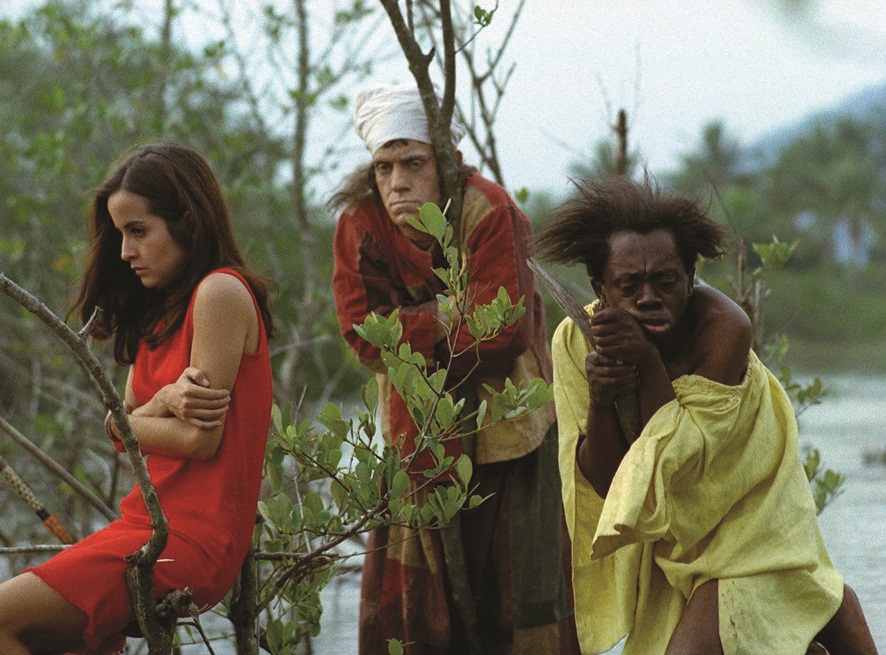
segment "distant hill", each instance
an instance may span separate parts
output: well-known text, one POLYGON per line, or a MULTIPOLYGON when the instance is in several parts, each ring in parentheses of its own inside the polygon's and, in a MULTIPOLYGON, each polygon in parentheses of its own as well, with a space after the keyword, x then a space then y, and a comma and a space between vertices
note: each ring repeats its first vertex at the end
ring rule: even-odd
POLYGON ((878 116, 886 122, 886 81, 854 93, 830 108, 813 112, 796 122, 777 129, 757 139, 745 148, 743 155, 744 160, 740 168, 746 172, 751 173, 775 163, 780 152, 786 147, 812 129, 815 124, 822 122, 833 122, 842 118, 869 118, 878 116))

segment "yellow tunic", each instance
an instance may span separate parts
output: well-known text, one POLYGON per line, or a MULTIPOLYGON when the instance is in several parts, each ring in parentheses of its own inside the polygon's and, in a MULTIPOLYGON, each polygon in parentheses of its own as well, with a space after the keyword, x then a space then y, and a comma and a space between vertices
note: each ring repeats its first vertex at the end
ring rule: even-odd
POLYGON ((719 580, 720 636, 726 655, 805 655, 808 644, 841 605, 843 580, 830 562, 817 524, 815 504, 798 455, 796 420, 789 400, 778 381, 752 352, 743 383, 732 388, 692 374, 673 382, 677 398, 657 411, 621 463, 604 502, 576 467, 575 455, 579 432, 586 428, 588 397, 584 361, 590 347, 573 322, 566 318, 553 336, 555 400, 560 436, 560 465, 566 519, 573 544, 573 576, 578 634, 583 654, 607 652, 627 634, 624 655, 663 654, 688 598, 699 585, 711 579, 719 580))

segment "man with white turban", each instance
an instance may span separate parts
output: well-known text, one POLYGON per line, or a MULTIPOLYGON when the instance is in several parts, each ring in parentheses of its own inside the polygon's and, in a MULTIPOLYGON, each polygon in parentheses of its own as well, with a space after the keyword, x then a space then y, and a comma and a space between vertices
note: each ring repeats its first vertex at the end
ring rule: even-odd
MULTIPOLYGON (((381 423, 386 440, 402 445, 404 455, 413 450, 418 429, 388 378, 378 350, 358 336, 353 326, 362 324, 371 311, 385 316, 398 309, 405 340, 431 364, 447 369, 447 386, 465 389, 471 403, 489 398, 483 384, 502 389, 508 377, 514 382, 552 376, 543 301, 526 261, 531 249, 531 224, 505 190, 462 163, 460 151, 455 151, 463 192, 460 244, 469 261, 470 306, 488 304, 503 287, 513 303, 523 298, 526 314, 494 338, 476 345, 465 328, 448 337, 436 297, 446 289, 432 270, 445 264, 439 243, 407 223, 427 201, 446 206, 425 112, 415 85, 376 86, 357 94, 354 107, 354 126, 372 156, 371 164, 356 170, 329 202, 330 208, 342 211, 335 237, 333 286, 342 335, 364 365, 376 373, 380 387, 381 423)), ((364 566, 360 618, 360 654, 387 653, 387 639, 400 639, 412 655, 471 652, 468 645, 480 640, 485 653, 578 653, 564 564, 568 560, 556 462, 557 442, 553 408, 550 404, 522 419, 502 422, 481 430, 473 441, 473 489, 489 499, 476 508, 460 512, 464 570, 449 565, 440 530, 415 530, 396 525, 373 530, 364 566), (477 614, 463 618, 466 605, 452 594, 451 580, 467 577, 477 614)), ((411 475, 432 466, 429 454, 422 452, 410 470, 411 475)), ((458 457, 464 451, 461 439, 446 440, 447 455, 458 457)), ((449 133, 456 148, 465 129, 454 123, 449 133)), ((428 484, 425 477, 413 475, 415 488, 428 484)))

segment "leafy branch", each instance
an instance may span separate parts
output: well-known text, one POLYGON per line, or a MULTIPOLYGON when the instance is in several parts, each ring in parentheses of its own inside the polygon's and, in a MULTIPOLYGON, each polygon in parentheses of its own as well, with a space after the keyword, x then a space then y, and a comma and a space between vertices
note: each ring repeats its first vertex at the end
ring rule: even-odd
MULTIPOLYGON (((779 333, 772 342, 766 343, 763 330, 763 317, 765 302, 769 295, 764 276, 766 271, 784 266, 798 246, 797 242, 786 244, 773 235, 771 243, 754 243, 751 247, 761 260, 761 264, 749 272, 746 253, 747 247, 745 239, 741 239, 738 251, 737 277, 729 279, 737 301, 750 318, 754 332, 753 347, 756 352, 762 353, 767 364, 778 369, 780 382, 791 399, 795 413, 798 417, 811 406, 820 404, 826 390, 820 378, 815 377, 811 383, 803 384, 795 380, 791 368, 784 363, 789 347, 789 339, 785 333, 779 333)), ((842 493, 845 480, 845 476, 830 469, 822 469, 819 450, 808 447, 804 453, 804 469, 811 486, 818 514, 842 493)))
MULTIPOLYGON (((339 406, 329 403, 314 419, 295 421, 292 407, 274 408, 266 469, 272 493, 260 503, 261 525, 256 559, 272 567, 258 606, 275 609, 266 622, 265 637, 272 654, 285 653, 308 635, 320 615, 319 592, 340 569, 342 562, 366 549, 358 540, 363 532, 386 524, 419 529, 441 529, 445 537, 457 524, 460 510, 475 507, 485 500, 471 491, 473 464, 468 454, 449 455, 445 445, 448 440, 470 436, 496 422, 521 417, 551 401, 550 386, 541 379, 515 384, 508 380, 500 391, 484 385, 492 400, 471 408, 457 393, 465 378, 450 381, 446 366, 432 366, 403 339, 404 329, 396 310, 387 316, 371 314, 354 330, 378 350, 390 382, 403 399, 419 430, 412 451, 406 453, 403 444, 386 442, 375 417, 381 400, 378 382, 371 379, 362 389, 362 406, 355 408, 355 416, 345 416, 339 406), (284 619, 290 611, 298 615, 298 621, 284 619)), ((437 206, 425 205, 414 225, 438 239, 450 266, 435 271, 447 288, 437 299, 442 313, 450 306, 447 338, 454 345, 454 334, 465 328, 471 335, 468 351, 515 322, 526 312, 522 301, 512 302, 503 288, 487 305, 476 306, 467 314, 468 270, 451 241, 453 229, 437 206)))

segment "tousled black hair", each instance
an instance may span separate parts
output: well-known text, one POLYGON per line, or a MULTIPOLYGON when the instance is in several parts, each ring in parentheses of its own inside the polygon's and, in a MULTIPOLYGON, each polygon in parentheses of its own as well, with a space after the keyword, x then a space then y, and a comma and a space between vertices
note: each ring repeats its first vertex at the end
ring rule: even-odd
POLYGON ((561 206, 536 238, 536 250, 540 257, 551 262, 565 264, 584 263, 590 277, 602 282, 604 271, 608 263, 610 236, 618 232, 634 232, 645 234, 660 229, 668 230, 673 236, 687 273, 693 271, 699 256, 708 259, 716 259, 724 253, 727 238, 725 229, 709 217, 706 211, 697 200, 667 193, 648 179, 641 184, 623 176, 600 180, 592 179, 576 183, 578 195, 561 206))

